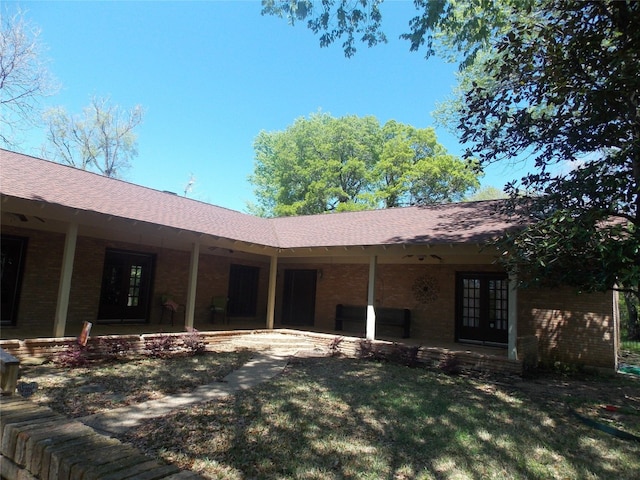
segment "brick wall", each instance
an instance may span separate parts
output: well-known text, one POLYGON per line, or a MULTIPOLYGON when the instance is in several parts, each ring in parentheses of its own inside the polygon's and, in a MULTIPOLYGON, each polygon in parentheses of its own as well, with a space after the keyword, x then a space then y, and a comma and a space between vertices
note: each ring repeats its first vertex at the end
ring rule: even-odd
MULTIPOLYGON (((563 362, 612 369, 617 368, 617 326, 615 320, 615 307, 612 293, 578 294, 569 289, 548 290, 519 290, 518 295, 518 337, 528 339, 521 345, 531 363, 535 363, 535 355, 532 350, 538 345, 538 359, 544 363, 563 362)), ((378 265, 375 298, 376 306, 411 309, 411 337, 415 340, 431 343, 455 341, 455 282, 456 272, 476 272, 497 271, 494 265, 423 265, 419 264, 397 265, 378 265), (423 276, 432 277, 438 289, 437 298, 425 304, 417 300, 413 292, 414 281, 423 276)), ((335 316, 335 306, 340 303, 344 304, 367 305, 368 264, 325 265, 319 264, 304 267, 322 269, 322 277, 318 279, 315 328, 322 330, 333 330, 335 316)))
POLYGON ((228 296, 228 284, 230 265, 230 259, 226 257, 207 255, 200 255, 198 274, 198 282, 196 294, 196 304, 195 319, 207 322, 211 321, 210 303, 213 296, 228 296))
MULTIPOLYGON (((560 361, 612 368, 616 366, 617 335, 612 294, 577 295, 569 290, 540 291, 524 290, 519 292, 519 314, 518 336, 537 336, 541 361, 547 362, 560 361)), ((455 265, 414 263, 400 265, 378 264, 375 297, 375 306, 411 309, 412 339, 428 343, 455 342, 455 272, 476 271, 496 271, 495 265, 455 265), (412 290, 417 279, 429 277, 436 286, 437 293, 431 301, 421 302, 412 290)), ((95 322, 97 317, 105 250, 111 248, 142 252, 156 255, 150 323, 157 325, 161 317, 160 295, 170 293, 178 303, 186 304, 190 256, 189 252, 117 242, 111 242, 80 236, 77 242, 66 335, 78 334, 84 321, 95 322)), ((50 335, 53 326, 65 235, 26 229, 11 225, 3 226, 3 233, 29 238, 28 242, 18 319, 20 330, 33 330, 34 335, 50 335)), ((369 263, 317 263, 313 264, 289 263, 283 260, 279 264, 275 315, 276 327, 280 324, 283 293, 283 271, 289 267, 319 270, 317 285, 314 330, 333 331, 336 304, 366 305, 369 263)), ((266 316, 269 262, 255 262, 201 252, 199 265, 195 312, 196 323, 207 323, 210 318, 209 304, 212 296, 227 294, 229 270, 231 262, 260 267, 257 319, 263 320, 266 316)), ((4 339, 10 334, 10 329, 4 329, 4 339)))
MULTIPOLYGON (((380 264, 377 268, 377 275, 375 295, 375 305, 380 307, 407 308, 411 310, 411 337, 431 342, 453 342, 455 338, 455 280, 457 271, 496 271, 495 266, 487 265, 477 265, 471 266, 459 265, 407 264, 400 265, 380 264), (433 301, 423 302, 416 298, 413 290, 414 282, 424 277, 432 279, 438 290, 433 301)), ((322 268, 322 277, 318 280, 315 327, 322 330, 333 330, 335 317, 335 308, 337 304, 355 305, 367 305, 368 264, 319 264, 303 268, 322 268)), ((283 263, 280 268, 287 268, 283 263)))
POLYGON ((181 472, 177 466, 165 464, 146 455, 130 446, 114 438, 98 433, 88 426, 16 396, 11 397, 0 397, 0 408, 3 414, 0 424, 0 478, 9 480, 103 478, 126 478, 181 479, 183 480, 204 478, 193 472, 187 471, 181 472))
POLYGON ((518 336, 533 335, 537 337, 541 362, 546 363, 561 362, 586 365, 614 370, 617 366, 617 327, 615 323, 613 293, 579 294, 568 288, 548 290, 520 290, 518 294, 519 317, 518 336))
MULTIPOLYGON (((281 348, 299 350, 303 356, 305 351, 311 351, 313 355, 329 355, 333 353, 353 358, 361 357, 363 344, 367 343, 370 350, 386 355, 391 358, 404 347, 402 343, 377 340, 370 342, 361 338, 310 332, 301 332, 289 329, 276 330, 229 331, 219 332, 199 332, 209 352, 232 351, 243 348, 254 350, 267 350, 281 348)), ((416 359, 428 367, 436 367, 444 360, 455 358, 457 364, 464 370, 521 375, 523 362, 510 360, 501 355, 489 355, 476 352, 435 347, 416 347, 416 359)), ((18 340, 0 340, 0 347, 10 354, 19 358, 32 357, 43 357, 52 359, 71 345, 76 344, 76 338, 45 338, 18 340)), ((179 333, 132 335, 113 335, 97 337, 91 337, 88 344, 91 348, 89 355, 98 358, 105 353, 105 341, 112 341, 118 339, 127 341, 132 348, 127 354, 145 354, 146 341, 169 335, 174 338, 178 347, 187 334, 183 332, 179 333)))
POLYGON ((42 323, 50 324, 50 331, 52 331, 54 321, 64 245, 64 235, 37 231, 6 225, 2 225, 2 234, 19 236, 28 238, 25 259, 21 294, 18 309, 17 324, 27 329, 38 329, 42 323))
POLYGON ((334 329, 335 315, 335 306, 340 303, 347 304, 367 304, 368 265, 358 264, 344 264, 340 265, 316 263, 312 264, 288 264, 284 262, 278 263, 279 271, 278 281, 276 287, 276 324, 280 324, 282 317, 282 301, 284 294, 284 271, 288 269, 315 269, 322 272, 318 277, 316 285, 316 296, 314 328, 323 331, 330 331, 334 329))
POLYGON ((100 299, 100 293, 106 245, 104 241, 86 237, 77 237, 70 293, 66 332, 80 333, 84 321, 94 322, 97 317, 97 309, 100 299))
MULTIPOLYGON (((157 324, 161 316, 161 295, 170 294, 179 303, 185 305, 187 298, 190 252, 119 242, 113 242, 79 235, 76 246, 66 328, 66 335, 73 335, 80 332, 84 321, 96 322, 98 311, 105 253, 106 249, 117 249, 156 255, 155 272, 152 287, 152 298, 149 317, 151 324, 157 324)), ((28 239, 21 293, 18 310, 17 325, 21 331, 29 331, 36 335, 50 335, 53 329, 65 238, 64 234, 53 233, 3 225, 2 234, 24 237, 28 239)), ((196 322, 208 322, 210 318, 210 302, 213 295, 227 295, 230 258, 200 253, 195 316, 196 322)), ((236 260, 236 262, 260 267, 258 310, 258 317, 265 318, 267 300, 268 264, 236 260)), ((3 337, 10 335, 11 328, 6 327, 3 337)))

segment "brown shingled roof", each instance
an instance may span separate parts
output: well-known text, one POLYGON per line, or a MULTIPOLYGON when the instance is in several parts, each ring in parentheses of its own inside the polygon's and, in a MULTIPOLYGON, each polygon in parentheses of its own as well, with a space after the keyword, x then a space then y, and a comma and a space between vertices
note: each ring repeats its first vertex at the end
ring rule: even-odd
POLYGON ((497 202, 485 201, 431 205, 421 207, 417 206, 369 211, 294 217, 286 217, 273 219, 281 248, 291 248, 309 246, 332 246, 416 244, 480 243, 496 237, 515 224, 496 211, 497 202))
POLYGON ((515 221, 496 213, 496 202, 473 202, 306 216, 265 219, 168 193, 159 191, 48 161, 0 149, 0 192, 4 195, 43 202, 181 229, 256 244, 283 248, 407 244, 480 243, 496 236, 515 225, 515 221))
POLYGON ((4 195, 62 205, 71 208, 101 213, 107 215, 168 226, 180 229, 259 244, 273 245, 277 243, 273 229, 267 220, 169 193, 159 191, 56 163, 0 149, 1 169, 0 192, 4 195))

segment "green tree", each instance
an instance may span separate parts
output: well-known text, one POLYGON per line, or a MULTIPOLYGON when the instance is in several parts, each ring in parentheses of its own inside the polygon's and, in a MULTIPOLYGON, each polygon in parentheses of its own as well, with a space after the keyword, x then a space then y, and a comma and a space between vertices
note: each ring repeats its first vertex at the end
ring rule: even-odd
POLYGON ((95 171, 108 177, 120 177, 130 165, 130 160, 137 155, 137 136, 133 130, 142 122, 143 110, 139 105, 127 112, 117 105, 111 104, 108 98, 93 98, 80 115, 71 116, 61 107, 50 109, 45 114, 45 122, 47 126, 47 143, 44 151, 55 160, 78 168, 95 171))
POLYGON ((264 216, 281 216, 394 207, 419 203, 445 202, 462 198, 467 192, 478 187, 478 175, 468 163, 451 155, 438 143, 433 129, 419 129, 393 121, 381 126, 375 117, 346 116, 337 119, 328 114, 314 114, 306 118, 299 118, 283 132, 260 132, 254 143, 255 155, 255 169, 249 180, 254 184, 258 204, 250 206, 251 212, 264 216))
MULTIPOLYGON (((489 47, 495 36, 510 25, 514 14, 519 15, 530 9, 535 0, 414 0, 416 15, 407 21, 408 31, 399 37, 410 42, 410 51, 422 51, 427 58, 437 53, 452 60, 460 58, 462 68, 472 64, 478 52, 489 47)), ((326 47, 339 40, 343 40, 342 47, 347 58, 353 56, 357 50, 357 43, 363 43, 370 47, 387 41, 383 25, 383 0, 324 0, 317 2, 310 0, 262 0, 262 14, 286 18, 291 25, 305 21, 308 28, 319 36, 321 46, 326 47)))
POLYGON ((472 195, 464 199, 467 201, 481 201, 488 200, 505 199, 509 197, 504 191, 497 188, 493 186, 487 186, 482 188, 472 195))
MULTIPOLYGON (((483 165, 525 154, 535 159, 536 171, 507 186, 512 198, 511 207, 519 210, 529 220, 520 231, 509 235, 502 245, 509 251, 507 267, 518 271, 522 284, 548 285, 571 285, 585 291, 603 291, 615 288, 638 297, 640 292, 640 78, 637 71, 640 61, 640 2, 597 2, 565 1, 561 2, 540 2, 531 14, 515 19, 510 31, 495 44, 495 55, 487 57, 482 66, 492 81, 487 84, 472 84, 466 94, 459 127, 464 141, 475 145, 470 153, 478 157, 483 165)), ((639 334, 636 319, 632 326, 632 337, 639 334)))
POLYGON ((442 145, 438 143, 434 129, 430 128, 420 129, 391 120, 382 127, 382 146, 380 158, 373 171, 376 191, 375 198, 383 203, 385 208, 407 205, 461 201, 469 191, 473 191, 479 187, 478 172, 474 172, 473 164, 466 164, 457 157, 450 155, 442 145))

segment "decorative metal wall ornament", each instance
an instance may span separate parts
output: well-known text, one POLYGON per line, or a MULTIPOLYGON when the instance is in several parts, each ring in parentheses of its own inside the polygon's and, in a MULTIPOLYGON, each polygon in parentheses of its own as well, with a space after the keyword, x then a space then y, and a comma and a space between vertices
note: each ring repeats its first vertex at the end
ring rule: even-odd
POLYGON ((432 276, 428 275, 424 275, 416 279, 412 287, 415 299, 421 303, 431 303, 438 299, 439 295, 439 287, 436 279, 432 276))

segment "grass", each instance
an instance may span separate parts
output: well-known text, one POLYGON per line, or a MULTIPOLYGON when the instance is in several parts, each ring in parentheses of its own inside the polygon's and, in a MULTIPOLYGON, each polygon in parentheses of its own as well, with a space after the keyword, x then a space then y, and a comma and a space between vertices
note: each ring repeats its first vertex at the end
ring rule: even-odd
POLYGON ((623 351, 640 355, 640 341, 632 340, 622 340, 621 343, 621 351, 623 351))
MULTIPOLYGON (((548 376, 528 379, 490 378, 446 375, 439 371, 361 360, 322 357, 318 359, 293 359, 283 374, 269 382, 226 399, 179 410, 163 418, 150 420, 129 432, 122 438, 146 452, 214 479, 547 479, 637 478, 640 467, 640 444, 619 439, 584 425, 571 414, 570 407, 582 414, 640 436, 640 382, 621 378, 548 376), (603 409, 604 404, 621 407, 616 413, 603 409)), ((173 363, 184 359, 165 359, 146 372, 162 367, 162 373, 144 387, 145 395, 155 394, 155 381, 167 384, 167 374, 182 378, 193 365, 184 364, 179 368, 173 363)), ((66 396, 93 382, 77 382, 89 374, 85 372, 66 381, 66 396)), ((94 378, 102 384, 113 374, 112 365, 97 366, 94 378)), ((43 386, 34 396, 44 402, 56 388, 43 386)), ((96 403, 107 409, 107 403, 76 393, 79 403, 96 403)), ((196 357, 199 367, 210 356, 196 357)), ((134 370, 139 383, 147 376, 134 370)), ((71 376, 72 370, 57 373, 63 377, 71 376)), ((227 358, 232 366, 243 359, 227 358)))

